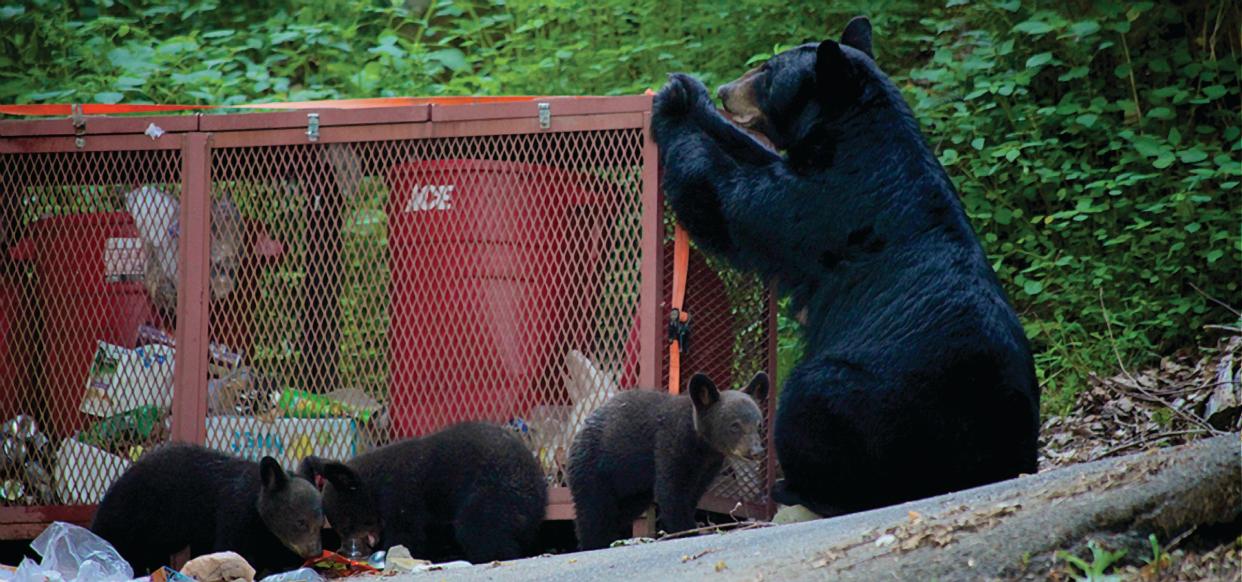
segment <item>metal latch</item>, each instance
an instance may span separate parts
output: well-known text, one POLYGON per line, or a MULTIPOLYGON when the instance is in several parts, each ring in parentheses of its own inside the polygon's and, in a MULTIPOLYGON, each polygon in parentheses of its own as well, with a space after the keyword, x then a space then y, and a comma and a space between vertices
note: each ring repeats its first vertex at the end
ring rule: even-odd
POLYGON ((538 105, 538 110, 539 122, 541 129, 549 129, 551 124, 551 117, 550 104, 545 102, 540 102, 538 105))
POLYGON ((670 313, 668 332, 669 341, 676 340, 680 349, 680 353, 688 355, 690 350, 690 339, 691 331, 690 318, 688 313, 682 310, 672 309, 670 313))
POLYGON ((86 119, 83 113, 81 104, 73 104, 71 107, 71 118, 74 129, 75 141, 74 141, 76 148, 81 149, 85 147, 86 119))
POLYGON ((319 138, 319 134, 320 122, 318 113, 307 113, 308 121, 306 134, 310 142, 317 142, 319 138))

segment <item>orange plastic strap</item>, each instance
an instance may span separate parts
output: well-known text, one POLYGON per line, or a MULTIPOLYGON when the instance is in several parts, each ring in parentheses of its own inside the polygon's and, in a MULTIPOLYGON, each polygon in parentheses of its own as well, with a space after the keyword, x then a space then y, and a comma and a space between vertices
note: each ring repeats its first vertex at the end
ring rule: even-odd
MULTIPOLYGON (((684 323, 689 322, 689 315, 683 308, 687 281, 689 253, 689 241, 687 232, 679 225, 674 226, 674 257, 673 280, 671 303, 671 309, 677 316, 679 322, 684 323)), ((669 392, 675 395, 680 393, 680 358, 681 346, 678 340, 674 339, 670 342, 669 351, 669 392)))

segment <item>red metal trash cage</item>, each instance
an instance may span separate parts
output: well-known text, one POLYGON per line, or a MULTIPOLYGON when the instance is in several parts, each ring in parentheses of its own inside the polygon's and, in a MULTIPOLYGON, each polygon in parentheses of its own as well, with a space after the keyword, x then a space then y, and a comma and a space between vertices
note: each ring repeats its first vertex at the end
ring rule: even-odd
MULTIPOLYGON (((461 420, 484 419, 521 432, 548 475, 551 519, 573 518, 563 474, 566 450, 578 425, 616 390, 666 387, 672 224, 657 189, 657 154, 649 135, 650 97, 538 99, 495 103, 176 117, 0 122, 4 254, 0 276, 0 373, 0 407, 5 423, 0 537, 27 538, 51 518, 85 522, 107 483, 152 445, 169 438, 198 442, 251 459, 272 454, 290 469, 308 453, 343 459, 399 438, 422 435, 461 420), (146 132, 153 123, 167 132, 153 139, 146 132), (30 454, 9 455, 20 444, 30 454)), ((686 308, 693 316, 692 340, 681 373, 706 370, 722 385, 736 386, 760 369, 774 374, 775 319, 766 286, 695 253, 690 264, 686 308)), ((728 467, 702 506, 735 515, 770 516, 767 492, 775 461, 728 467)))

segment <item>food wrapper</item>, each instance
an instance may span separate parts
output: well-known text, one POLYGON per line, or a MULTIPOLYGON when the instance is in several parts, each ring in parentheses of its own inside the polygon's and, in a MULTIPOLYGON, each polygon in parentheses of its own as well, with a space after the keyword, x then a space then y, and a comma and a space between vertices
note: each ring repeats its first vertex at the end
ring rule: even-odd
POLYGON ((341 578, 359 574, 380 573, 377 569, 363 562, 352 560, 338 553, 324 550, 321 556, 309 559, 304 565, 312 568, 319 572, 326 578, 341 578))
POLYGON ((169 567, 165 566, 151 574, 150 579, 151 582, 196 582, 196 580, 169 567))

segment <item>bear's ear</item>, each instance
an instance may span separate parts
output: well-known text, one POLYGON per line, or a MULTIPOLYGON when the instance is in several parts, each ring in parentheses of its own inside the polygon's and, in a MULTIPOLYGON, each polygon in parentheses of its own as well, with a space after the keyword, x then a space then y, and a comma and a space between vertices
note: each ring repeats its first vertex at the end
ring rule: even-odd
POLYGON ((845 106, 857 100, 862 95, 862 83, 858 76, 854 65, 844 53, 837 41, 825 40, 817 46, 815 70, 817 91, 820 99, 831 106, 845 106))
POLYGON ((761 371, 755 375, 743 391, 745 393, 753 398, 756 402, 761 403, 766 401, 769 390, 770 382, 767 374, 761 371))
POLYGON ((316 477, 322 475, 324 460, 314 455, 307 455, 299 464, 297 474, 298 476, 313 482, 316 477))
POLYGON ((874 59, 874 55, 872 51, 872 27, 868 18, 864 16, 857 16, 850 20, 845 28, 840 40, 840 43, 858 50, 866 54, 874 59))
POLYGON ((354 492, 358 491, 361 486, 361 480, 357 473, 344 464, 339 462, 328 462, 323 464, 322 469, 322 476, 338 490, 343 491, 354 492))
POLYGON ((700 372, 695 374, 690 380, 689 384, 689 388, 692 401, 696 410, 701 411, 705 410, 717 402, 720 396, 717 388, 707 375, 700 372))
POLYGON ((273 458, 269 456, 265 456, 260 462, 260 473, 262 486, 265 491, 276 491, 284 487, 288 482, 288 476, 278 462, 273 458))

